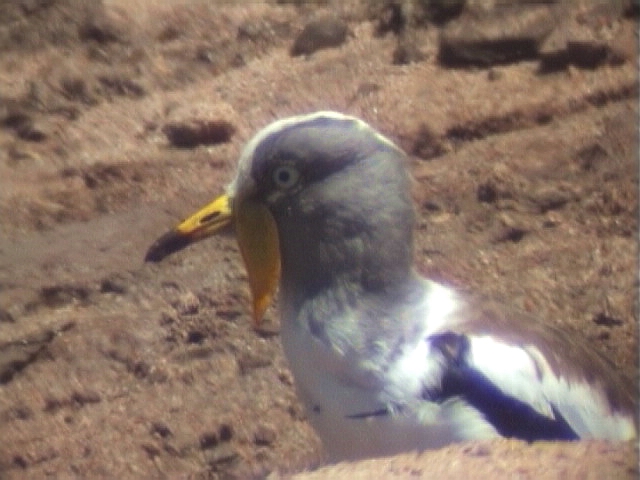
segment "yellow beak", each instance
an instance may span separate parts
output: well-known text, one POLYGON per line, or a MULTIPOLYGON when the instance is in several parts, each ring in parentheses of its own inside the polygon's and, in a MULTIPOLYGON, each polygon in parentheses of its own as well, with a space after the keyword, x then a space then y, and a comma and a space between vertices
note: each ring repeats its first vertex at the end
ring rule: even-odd
POLYGON ((233 216, 232 206, 228 195, 221 195, 212 202, 208 204, 190 216, 178 225, 175 230, 183 235, 191 238, 195 241, 208 237, 218 232, 223 228, 231 223, 233 216))
POLYGON ((155 262, 189 245, 219 232, 234 222, 238 242, 248 274, 253 300, 253 317, 256 324, 261 321, 274 296, 280 277, 280 263, 279 242, 277 228, 272 215, 264 205, 247 199, 235 206, 227 195, 222 195, 189 217, 177 226, 159 238, 148 250, 144 260, 155 262))

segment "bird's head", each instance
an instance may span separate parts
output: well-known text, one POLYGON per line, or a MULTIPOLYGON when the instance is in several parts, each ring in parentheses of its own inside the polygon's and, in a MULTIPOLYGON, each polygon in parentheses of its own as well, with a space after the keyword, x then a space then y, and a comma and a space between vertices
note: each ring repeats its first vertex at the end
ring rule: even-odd
POLYGON ((170 254, 219 231, 226 225, 233 223, 251 286, 254 319, 259 322, 270 303, 281 277, 283 283, 309 289, 319 288, 340 278, 362 284, 365 289, 382 289, 408 272, 412 258, 413 213, 403 152, 388 139, 359 119, 334 112, 318 112, 276 121, 257 133, 245 147, 240 158, 236 177, 228 186, 225 193, 189 217, 155 242, 146 254, 146 261, 158 261, 170 254))

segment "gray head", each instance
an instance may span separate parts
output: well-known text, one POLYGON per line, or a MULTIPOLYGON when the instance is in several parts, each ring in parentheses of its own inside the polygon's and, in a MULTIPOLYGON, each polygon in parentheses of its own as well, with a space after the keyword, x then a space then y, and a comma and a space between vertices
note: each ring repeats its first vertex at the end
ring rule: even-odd
POLYGON ((406 170, 404 153, 390 141, 359 119, 332 112, 319 112, 310 115, 293 117, 271 124, 256 135, 246 147, 240 159, 237 177, 230 185, 227 193, 234 203, 250 201, 265 205, 272 215, 277 226, 282 270, 281 286, 285 289, 295 288, 305 295, 336 284, 350 284, 369 292, 391 291, 403 283, 411 271, 414 216, 410 194, 410 181, 406 170))

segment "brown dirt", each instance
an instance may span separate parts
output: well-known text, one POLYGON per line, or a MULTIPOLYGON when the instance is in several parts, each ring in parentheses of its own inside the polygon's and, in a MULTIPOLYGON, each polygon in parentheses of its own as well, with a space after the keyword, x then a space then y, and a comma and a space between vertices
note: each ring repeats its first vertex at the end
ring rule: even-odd
MULTIPOLYGON (((220 191, 232 175, 239 150, 253 132, 278 117, 321 109, 335 109, 358 115, 398 142, 410 154, 419 216, 415 258, 424 274, 465 289, 477 290, 583 335, 629 378, 637 378, 638 81, 636 16, 588 10, 586 1, 567 11, 615 49, 618 60, 584 68, 573 65, 543 75, 536 59, 478 68, 445 68, 437 62, 438 26, 417 24, 410 38, 420 45, 420 61, 404 65, 392 64, 398 41, 393 33, 380 34, 379 12, 365 2, 305 2, 237 3, 202 0, 133 2, 31 1, 0 6, 0 327, 0 478, 261 478, 272 472, 296 472, 322 464, 320 443, 306 422, 279 344, 276 308, 258 330, 251 327, 247 281, 232 234, 199 243, 157 265, 142 263, 145 251, 158 235, 220 191), (349 26, 344 45, 293 58, 289 49, 308 20, 329 10, 349 26), (225 125, 228 142, 196 144, 193 148, 172 147, 164 133, 169 123, 193 117, 201 127, 225 125)), ((504 440, 464 445, 316 473, 310 478, 373 476, 467 478, 471 470, 486 478, 637 478, 636 446, 593 443, 528 445, 504 440)))

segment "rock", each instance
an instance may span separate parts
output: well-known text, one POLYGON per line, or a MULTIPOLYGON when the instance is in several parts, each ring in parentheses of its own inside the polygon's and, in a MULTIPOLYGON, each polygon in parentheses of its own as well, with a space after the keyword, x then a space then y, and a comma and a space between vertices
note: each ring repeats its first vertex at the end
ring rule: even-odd
POLYGON ((218 430, 218 435, 221 442, 226 442, 230 441, 233 437, 233 429, 231 425, 225 424, 221 424, 218 430))
POLYGON ((268 425, 264 424, 259 424, 256 429, 254 433, 254 443, 257 445, 264 445, 262 446, 270 445, 276 440, 277 434, 274 428, 268 425))
POLYGON ((440 136, 430 127, 424 124, 419 129, 415 136, 415 140, 411 150, 413 154, 424 160, 428 160, 439 156, 445 153, 447 150, 440 136))
POLYGON ((498 194, 497 190, 495 186, 491 181, 487 181, 480 184, 477 189, 476 193, 476 197, 479 202, 484 203, 493 203, 497 200, 498 194))
POLYGON ((86 303, 90 297, 91 291, 88 287, 80 285, 55 285, 53 286, 43 287, 40 292, 40 304, 49 308, 58 308, 75 303, 86 303))
POLYGON ((116 24, 106 15, 95 15, 88 18, 78 29, 78 33, 81 40, 86 41, 94 41, 100 44, 105 44, 124 40, 124 32, 120 30, 116 24))
POLYGON ((215 432, 204 432, 199 438, 199 445, 202 450, 210 449, 214 447, 219 443, 218 436, 215 432))
POLYGON ((128 291, 127 290, 126 280, 119 274, 113 274, 101 280, 99 292, 103 293, 124 294, 128 291))
POLYGON ((102 402, 102 397, 98 392, 91 390, 84 390, 80 391, 74 391, 71 396, 71 402, 74 406, 81 407, 87 404, 98 403, 102 402))
POLYGON ((391 0, 379 5, 380 9, 374 15, 377 19, 377 23, 375 32, 377 36, 382 36, 389 32, 391 32, 397 35, 404 31, 408 22, 407 18, 400 2, 391 0))
POLYGON ((571 65, 580 68, 594 69, 604 64, 619 65, 634 58, 637 54, 637 41, 632 24, 620 21, 624 13, 620 2, 611 2, 601 3, 595 2, 591 8, 580 10, 567 17, 541 45, 540 50, 540 73, 547 73, 565 69, 571 65))
POLYGON ((38 125, 32 114, 22 107, 15 104, 9 101, 5 101, 0 107, 0 127, 9 129, 13 131, 17 137, 27 141, 38 142, 45 140, 48 136, 38 125))
POLYGON ((488 13, 476 14, 467 13, 447 25, 441 32, 439 43, 439 62, 447 66, 486 66, 509 63, 536 58, 542 41, 552 32, 555 24, 554 11, 550 6, 538 6, 534 7, 516 7, 496 9, 488 13))
POLYGON ((290 51, 291 56, 309 55, 318 50, 323 49, 340 46, 346 41, 348 30, 346 23, 339 18, 333 15, 325 15, 308 22, 296 39, 290 51))
POLYGON ((602 326, 611 327, 616 326, 620 326, 624 324, 624 321, 609 314, 605 312, 598 312, 592 319, 595 324, 602 326))
POLYGON ((442 25, 460 15, 468 2, 468 0, 413 0, 404 2, 405 8, 409 13, 411 24, 418 26, 423 25, 428 22, 432 22, 438 25, 442 25))
POLYGON ((20 127, 16 131, 17 136, 22 139, 27 141, 34 142, 40 142, 46 140, 48 136, 43 129, 39 127, 36 123, 27 122, 20 127))
POLYGON ((198 330, 192 330, 188 332, 186 341, 189 343, 201 344, 204 340, 206 337, 205 333, 202 332, 198 330))
POLYGON ((528 230, 519 227, 505 226, 500 229, 493 235, 492 240, 493 243, 501 243, 508 242, 517 243, 521 241, 528 232, 528 230))
POLYGON ((532 202, 536 210, 542 213, 546 213, 547 211, 559 209, 563 207, 571 200, 575 197, 572 193, 555 188, 545 188, 532 192, 529 196, 530 201, 532 202))
POLYGON ((180 107, 170 113, 169 118, 162 131, 173 146, 181 148, 194 148, 200 145, 212 145, 229 142, 236 131, 235 125, 237 116, 231 107, 225 104, 200 105, 180 107))
POLYGON ((435 23, 439 24, 447 22, 461 14, 466 4, 467 0, 429 0, 428 3, 430 7, 430 17, 435 23))
POLYGON ((156 421, 152 423, 150 431, 153 435, 157 435, 162 438, 166 438, 172 436, 173 434, 171 430, 164 422, 160 421, 156 421))
POLYGON ((224 121, 209 121, 197 119, 193 119, 189 122, 180 124, 176 123, 168 123, 162 130, 172 144, 177 147, 186 148, 192 148, 201 145, 209 145, 228 142, 236 129, 230 124, 224 121))
POLYGON ((373 15, 377 20, 376 35, 383 35, 390 31, 397 35, 404 31, 426 26, 429 22, 441 25, 453 19, 462 13, 467 0, 388 0, 384 2, 378 2, 378 7, 373 15))
POLYGON ((51 331, 45 331, 32 337, 21 340, 0 345, 0 385, 10 382, 14 377, 18 373, 31 364, 37 361, 42 353, 46 350, 48 344, 53 338, 54 333, 51 331))

